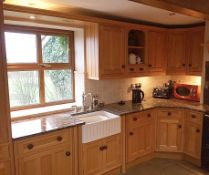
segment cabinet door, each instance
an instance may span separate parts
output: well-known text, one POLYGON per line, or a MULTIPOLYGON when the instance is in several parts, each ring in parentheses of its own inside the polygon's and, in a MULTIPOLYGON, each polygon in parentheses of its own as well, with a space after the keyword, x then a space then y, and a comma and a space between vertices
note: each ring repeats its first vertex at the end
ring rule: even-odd
POLYGON ((40 153, 32 155, 25 156, 21 158, 18 158, 18 163, 17 167, 18 173, 16 174, 21 175, 53 175, 53 156, 52 152, 48 151, 46 152, 40 153))
POLYGON ((103 141, 96 141, 94 142, 88 143, 84 145, 83 150, 83 159, 84 171, 84 175, 95 175, 100 174, 102 170, 103 154, 103 150, 101 148, 103 145, 103 141))
POLYGON ((201 136, 202 130, 201 125, 196 124, 191 122, 187 122, 185 123, 184 136, 184 153, 198 159, 200 159, 201 155, 201 136))
POLYGON ((148 70, 151 72, 162 72, 165 70, 166 54, 166 36, 165 32, 152 31, 148 33, 148 70))
POLYGON ((73 153, 71 149, 70 150, 70 146, 65 146, 63 149, 55 150, 53 154, 54 161, 53 164, 54 162, 53 170, 54 174, 52 175, 73 175, 73 161, 72 163, 73 157, 73 153))
POLYGON ((127 134, 127 155, 128 153, 127 157, 128 161, 131 161, 141 157, 153 151, 154 150, 155 136, 155 124, 153 120, 146 122, 141 124, 137 127, 129 130, 127 134))
POLYGON ((11 173, 10 161, 0 161, 0 175, 10 175, 11 173))
POLYGON ((125 66, 124 68, 125 62, 125 34, 124 30, 118 27, 114 27, 102 26, 100 28, 100 43, 99 51, 100 59, 100 72, 101 76, 104 75, 109 75, 120 74, 125 72, 125 66))
POLYGON ((121 141, 121 136, 119 135, 114 135, 116 136, 112 136, 106 139, 105 138, 105 143, 106 149, 104 151, 103 167, 105 172, 106 171, 113 169, 117 167, 121 164, 122 157, 121 146, 122 148, 121 141))
POLYGON ((180 118, 178 117, 162 117, 158 116, 158 127, 157 132, 158 130, 157 138, 157 142, 158 150, 160 151, 177 152, 181 151, 182 143, 182 123, 180 118))
POLYGON ((168 49, 167 66, 167 73, 172 74, 181 74, 185 73, 186 69, 186 36, 185 32, 169 32, 168 37, 168 49))
POLYGON ((197 74, 201 75, 203 63, 203 46, 202 48, 201 44, 204 43, 204 31, 205 30, 201 29, 198 31, 193 31, 189 32, 188 37, 187 35, 188 47, 188 52, 189 50, 188 59, 188 74, 197 74))

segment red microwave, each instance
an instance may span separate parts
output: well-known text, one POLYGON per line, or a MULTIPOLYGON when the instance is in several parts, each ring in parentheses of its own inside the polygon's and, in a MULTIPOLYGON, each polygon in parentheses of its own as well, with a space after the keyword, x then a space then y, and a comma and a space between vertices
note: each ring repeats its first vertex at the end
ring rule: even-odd
POLYGON ((175 83, 174 86, 174 97, 180 99, 190 100, 195 101, 200 101, 200 86, 196 85, 183 84, 179 83, 175 83))

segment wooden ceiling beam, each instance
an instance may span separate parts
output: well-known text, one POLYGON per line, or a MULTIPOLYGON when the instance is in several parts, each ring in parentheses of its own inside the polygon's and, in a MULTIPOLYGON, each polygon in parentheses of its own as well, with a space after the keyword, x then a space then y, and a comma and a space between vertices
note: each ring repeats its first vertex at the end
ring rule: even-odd
POLYGON ((151 6, 167 10, 174 12, 191 16, 203 19, 209 20, 209 1, 207 0, 128 0, 134 2, 151 6))

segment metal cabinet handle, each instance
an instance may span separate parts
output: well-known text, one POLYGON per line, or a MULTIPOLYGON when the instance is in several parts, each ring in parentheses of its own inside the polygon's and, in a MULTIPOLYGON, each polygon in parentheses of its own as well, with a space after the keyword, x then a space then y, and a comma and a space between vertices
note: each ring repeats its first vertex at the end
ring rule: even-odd
POLYGON ((70 153, 72 152, 68 151, 64 154, 68 157, 72 154, 70 153))
POLYGON ((33 149, 34 147, 34 145, 32 144, 28 144, 27 147, 29 150, 33 149))

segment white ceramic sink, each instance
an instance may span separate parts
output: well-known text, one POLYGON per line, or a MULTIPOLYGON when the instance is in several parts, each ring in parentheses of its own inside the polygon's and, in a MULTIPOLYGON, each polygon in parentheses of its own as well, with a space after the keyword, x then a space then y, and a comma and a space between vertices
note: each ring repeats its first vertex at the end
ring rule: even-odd
POLYGON ((104 111, 96 111, 98 112, 94 112, 80 115, 72 116, 75 118, 85 122, 86 124, 82 126, 82 143, 86 143, 100 139, 113 135, 117 134, 121 132, 121 121, 120 116, 112 114, 108 112, 104 111))

